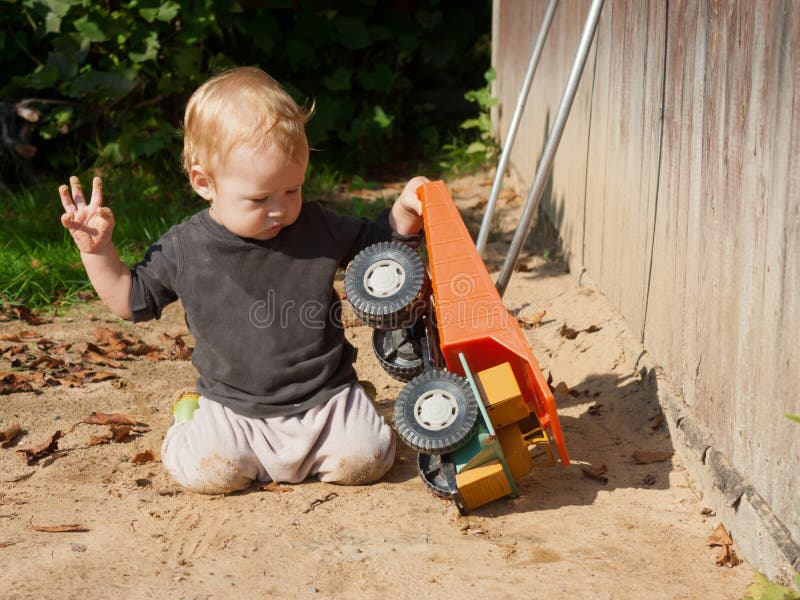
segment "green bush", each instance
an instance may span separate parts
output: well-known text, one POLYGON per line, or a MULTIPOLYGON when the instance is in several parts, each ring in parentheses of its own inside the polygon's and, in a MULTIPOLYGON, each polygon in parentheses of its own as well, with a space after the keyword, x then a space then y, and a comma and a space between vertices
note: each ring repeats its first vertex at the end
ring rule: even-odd
POLYGON ((318 159, 363 171, 386 161, 414 161, 442 145, 473 110, 463 98, 465 91, 480 87, 489 60, 488 43, 490 4, 487 0, 472 0, 456 3, 434 0, 407 0, 388 3, 369 0, 340 3, 315 0, 301 2, 244 0, 238 3, 218 0, 176 1, 134 0, 118 3, 83 0, 0 0, 3 26, 0 30, 0 67, 6 75, 0 98, 28 102, 41 113, 38 163, 61 174, 88 166, 137 164, 160 170, 178 170, 180 120, 188 95, 211 74, 234 65, 256 64, 281 81, 300 103, 316 102, 316 113, 307 130, 318 159))

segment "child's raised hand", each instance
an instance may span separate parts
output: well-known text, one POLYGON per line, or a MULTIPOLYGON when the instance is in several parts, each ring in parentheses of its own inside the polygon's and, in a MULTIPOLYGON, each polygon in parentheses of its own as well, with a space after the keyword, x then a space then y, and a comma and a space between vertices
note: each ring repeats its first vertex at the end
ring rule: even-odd
POLYGON ((394 221, 393 228, 399 233, 405 235, 417 233, 420 229, 422 225, 422 208, 421 203, 416 193, 417 188, 423 184, 429 182, 429 179, 423 176, 417 176, 408 181, 400 195, 393 205, 390 222, 394 221))
POLYGON ((100 253, 110 242, 114 224, 113 214, 109 208, 102 206, 102 180, 98 177, 94 177, 90 204, 86 204, 79 179, 74 176, 70 177, 71 195, 66 185, 59 186, 59 193, 65 212, 61 217, 62 224, 68 229, 80 251, 87 254, 93 254, 100 253))

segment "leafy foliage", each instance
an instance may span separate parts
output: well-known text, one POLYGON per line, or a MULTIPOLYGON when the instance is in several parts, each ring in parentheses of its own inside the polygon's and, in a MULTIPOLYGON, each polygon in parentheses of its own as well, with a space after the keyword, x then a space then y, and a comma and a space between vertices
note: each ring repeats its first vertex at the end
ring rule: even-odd
POLYGON ((498 99, 491 95, 491 84, 496 78, 496 72, 492 67, 483 75, 486 83, 483 87, 465 92, 465 99, 478 105, 479 112, 477 117, 467 119, 460 124, 460 128, 471 133, 471 139, 455 136, 452 142, 443 146, 445 156, 441 163, 442 167, 451 172, 469 172, 494 159, 498 150, 498 145, 493 133, 493 129, 491 121, 491 108, 498 103, 498 99))
POLYGON ((390 159, 418 158, 424 151, 441 147, 441 135, 469 114, 469 107, 461 98, 465 90, 480 86, 479 75, 488 63, 488 30, 490 3, 481 0, 453 3, 436 0, 398 0, 388 3, 365 0, 350 3, 257 1, 224 2, 220 0, 173 1, 138 0, 116 3, 81 0, 3 0, 0 36, 0 64, 9 82, 0 89, 0 97, 18 100, 28 99, 44 113, 39 129, 41 162, 61 170, 82 165, 146 163, 156 168, 177 169, 182 111, 189 94, 212 73, 239 64, 257 64, 281 81, 300 103, 316 102, 316 114, 308 129, 312 146, 322 151, 324 160, 365 167, 390 159))
MULTIPOLYGON (((777 583, 772 582, 764 575, 760 573, 756 573, 753 582, 747 587, 747 593, 741 600, 800 600, 800 593, 777 583)), ((800 589, 800 574, 795 576, 795 585, 800 589)))

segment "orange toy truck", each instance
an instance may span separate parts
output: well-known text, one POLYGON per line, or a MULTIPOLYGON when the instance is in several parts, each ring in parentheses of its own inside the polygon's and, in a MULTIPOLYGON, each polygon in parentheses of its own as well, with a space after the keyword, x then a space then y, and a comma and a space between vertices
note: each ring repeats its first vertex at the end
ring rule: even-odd
POLYGON ((353 259, 345 275, 346 297, 361 320, 373 327, 373 349, 385 371, 406 383, 394 406, 395 427, 403 442, 418 451, 418 470, 424 482, 437 495, 452 499, 463 514, 500 497, 519 494, 516 481, 529 474, 543 450, 553 465, 552 442, 563 465, 569 465, 553 395, 514 316, 510 315, 485 267, 443 181, 425 183, 417 192, 422 204, 428 263, 427 271, 417 251, 402 242, 383 242, 367 248, 353 259))

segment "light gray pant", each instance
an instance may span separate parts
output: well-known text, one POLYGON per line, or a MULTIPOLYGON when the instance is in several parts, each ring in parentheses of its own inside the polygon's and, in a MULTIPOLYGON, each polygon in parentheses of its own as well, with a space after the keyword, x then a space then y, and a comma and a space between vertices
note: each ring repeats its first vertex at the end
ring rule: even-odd
POLYGON ((316 474, 321 481, 349 485, 367 484, 379 480, 394 463, 395 441, 392 431, 359 385, 355 384, 332 397, 329 401, 298 415, 261 419, 242 416, 214 401, 201 397, 191 420, 171 426, 165 437, 162 448, 162 463, 177 482, 191 491, 212 494, 233 492, 248 487, 254 480, 296 483, 316 474))

